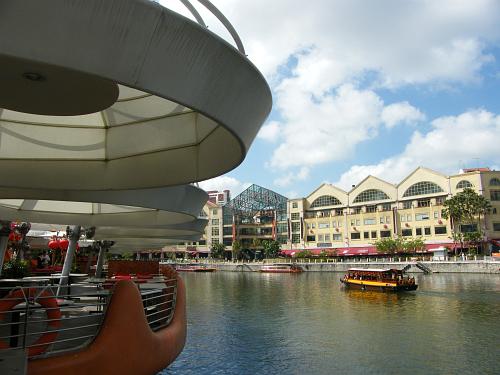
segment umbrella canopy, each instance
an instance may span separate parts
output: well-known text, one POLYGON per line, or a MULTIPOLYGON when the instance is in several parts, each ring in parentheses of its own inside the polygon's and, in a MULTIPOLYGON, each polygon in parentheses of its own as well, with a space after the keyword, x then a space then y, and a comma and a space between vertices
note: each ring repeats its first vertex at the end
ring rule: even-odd
POLYGON ((102 226, 161 226, 192 222, 197 218, 208 197, 206 192, 192 185, 183 185, 174 187, 132 190, 106 191, 89 191, 77 190, 71 191, 38 189, 24 189, 0 188, 0 216, 3 220, 22 221, 67 225, 102 226))
MULTIPOLYGON (((21 200, 0 200, 0 217, 5 220, 17 221, 40 222, 65 225, 80 225, 89 227, 110 226, 133 227, 135 226, 146 227, 152 226, 163 227, 174 224, 178 214, 160 210, 156 210, 125 206, 76 202, 50 201, 30 201, 30 207, 21 200)), ((177 225, 190 223, 186 221, 177 225)), ((196 220, 194 217, 190 220, 196 220)))
MULTIPOLYGON (((165 225, 162 227, 146 227, 138 225, 133 227, 119 227, 105 226, 95 227, 95 231, 93 239, 98 240, 117 240, 121 238, 128 239, 126 238, 159 240, 172 239, 178 240, 195 241, 201 238, 207 223, 207 219, 197 219, 192 222, 172 225, 165 225)), ((66 227, 62 225, 35 223, 31 223, 31 230, 27 236, 37 236, 46 238, 47 240, 51 238, 50 232, 53 236, 58 234, 65 233, 66 227)))
POLYGON ((241 162, 271 108, 270 90, 262 75, 242 53, 214 34, 190 20, 151 1, 135 0, 68 0, 36 1, 3 0, 0 15, 0 81, 2 85, 0 97, 0 166, 1 186, 18 188, 96 190, 136 189, 174 185, 207 179, 231 170, 241 162))

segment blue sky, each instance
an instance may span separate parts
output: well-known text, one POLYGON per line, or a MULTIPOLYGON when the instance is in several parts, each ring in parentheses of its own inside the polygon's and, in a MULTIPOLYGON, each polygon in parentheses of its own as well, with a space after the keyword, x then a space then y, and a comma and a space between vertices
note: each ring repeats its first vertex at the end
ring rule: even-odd
MULTIPOLYGON (((495 0, 416 0, 412 1, 384 0, 375 2, 368 0, 312 0, 306 3, 296 0, 213 0, 214 4, 222 11, 235 27, 244 43, 248 56, 265 75, 273 92, 274 104, 272 113, 254 142, 245 160, 239 167, 223 176, 201 183, 205 189, 230 188, 235 194, 253 182, 290 197, 306 196, 325 181, 346 189, 360 181, 369 174, 396 183, 418 166, 425 166, 444 173, 458 173, 460 168, 482 166, 500 169, 500 102, 498 94, 500 83, 500 2, 495 0)), ((229 36, 215 19, 202 12, 210 29, 229 40, 229 36)), ((162 1, 171 8, 174 2, 162 1)))

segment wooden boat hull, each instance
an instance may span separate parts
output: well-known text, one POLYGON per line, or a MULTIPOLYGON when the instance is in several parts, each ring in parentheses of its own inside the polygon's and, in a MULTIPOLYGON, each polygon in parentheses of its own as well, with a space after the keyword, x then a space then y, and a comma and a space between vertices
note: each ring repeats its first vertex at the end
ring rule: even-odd
POLYGON ((216 268, 179 268, 175 270, 178 272, 215 272, 216 270, 216 268))
POLYGON ((351 289, 366 290, 378 291, 389 292, 412 291, 417 290, 418 285, 414 284, 408 285, 404 284, 402 285, 398 285, 395 283, 390 283, 370 281, 360 280, 348 280, 340 279, 344 286, 351 289))
POLYGON ((156 374, 172 363, 181 352, 185 343, 187 326, 185 292, 184 284, 181 278, 177 278, 177 297, 174 315, 170 325, 154 333, 149 326, 144 311, 143 301, 136 285, 131 281, 120 280, 116 284, 114 293, 99 333, 88 347, 76 352, 45 358, 36 358, 28 361, 28 375, 66 375, 109 374, 142 375, 156 374))

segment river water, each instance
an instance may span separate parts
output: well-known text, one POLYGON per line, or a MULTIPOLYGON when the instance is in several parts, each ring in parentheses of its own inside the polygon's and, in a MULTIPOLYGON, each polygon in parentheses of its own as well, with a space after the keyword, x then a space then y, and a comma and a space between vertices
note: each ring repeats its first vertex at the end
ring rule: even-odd
POLYGON ((160 374, 419 374, 500 374, 500 275, 464 274, 437 274, 416 276, 419 287, 418 291, 397 294, 343 289, 339 280, 341 273, 270 274, 217 272, 183 274, 188 293, 188 338, 184 351, 172 365, 160 374))

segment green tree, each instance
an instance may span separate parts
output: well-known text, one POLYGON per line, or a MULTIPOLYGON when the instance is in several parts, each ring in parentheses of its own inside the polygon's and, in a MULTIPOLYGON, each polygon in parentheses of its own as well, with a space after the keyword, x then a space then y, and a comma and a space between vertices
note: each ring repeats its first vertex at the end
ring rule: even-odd
POLYGON ((376 248, 379 253, 390 254, 394 254, 397 252, 398 248, 398 244, 395 239, 388 237, 386 238, 382 238, 376 241, 374 244, 376 248))
POLYGON ((276 258, 281 250, 281 244, 277 241, 270 241, 266 240, 262 242, 263 250, 264 248, 264 253, 266 258, 276 258))
POLYGON ((121 259, 126 260, 134 260, 135 258, 135 254, 131 252, 123 252, 121 255, 121 259))
POLYGON ((300 251, 297 253, 295 255, 296 258, 308 258, 312 257, 312 252, 308 250, 302 250, 304 251, 300 251))
POLYGON ((18 259, 12 259, 4 263, 2 272, 0 272, 0 276, 4 278, 9 279, 21 278, 29 275, 29 266, 27 261, 18 259))
POLYGON ((480 195, 470 188, 467 188, 444 202, 445 207, 442 212, 442 217, 446 219, 450 219, 452 223, 452 237, 455 243, 459 243, 462 250, 466 244, 477 247, 481 245, 483 236, 481 226, 481 217, 485 215, 491 208, 491 203, 484 196, 480 195), (463 231, 461 227, 467 224, 472 230, 463 231))
POLYGON ((482 235, 479 231, 475 231, 473 232, 469 232, 463 233, 463 238, 465 243, 466 242, 469 246, 469 252, 468 250, 469 255, 476 255, 478 252, 478 248, 481 246, 482 242, 482 235))
POLYGON ((211 254, 212 258, 219 259, 220 259, 224 258, 225 254, 225 246, 221 243, 220 243, 216 242, 218 243, 213 243, 211 246, 211 254))
POLYGON ((399 237, 393 238, 387 237, 389 238, 382 238, 374 243, 378 252, 380 253, 389 254, 403 253, 408 252, 408 250, 413 244, 409 241, 412 241, 400 236, 399 237))
POLYGON ((237 259, 239 258, 242 246, 240 242, 238 240, 234 240, 232 243, 232 259, 237 259))
POLYGON ((257 253, 262 246, 262 241, 258 238, 254 237, 252 240, 250 247, 251 250, 253 250, 253 252, 250 252, 250 256, 254 258, 255 259, 259 258, 258 257, 257 253))
POLYGON ((405 241, 403 245, 405 252, 414 254, 414 253, 423 251, 425 248, 425 242, 419 237, 417 238, 412 238, 405 241))

